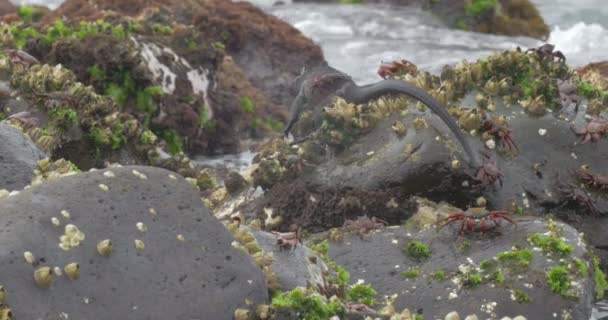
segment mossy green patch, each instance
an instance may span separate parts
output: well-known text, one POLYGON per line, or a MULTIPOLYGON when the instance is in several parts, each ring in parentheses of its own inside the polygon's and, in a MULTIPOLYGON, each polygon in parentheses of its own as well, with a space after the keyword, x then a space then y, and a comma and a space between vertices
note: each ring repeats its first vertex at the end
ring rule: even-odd
POLYGON ((440 269, 437 269, 432 275, 433 278, 437 280, 441 281, 445 280, 446 276, 446 274, 444 270, 440 269))
POLYGON ((412 279, 417 278, 421 275, 421 271, 420 269, 416 267, 413 267, 401 272, 401 275, 409 279, 412 279))
POLYGON ((175 155, 183 150, 183 139, 175 129, 163 129, 160 135, 163 140, 167 143, 167 149, 171 155, 175 155))
POLYGON ((470 0, 465 2, 465 12, 468 16, 475 17, 479 16, 489 11, 493 11, 497 4, 497 0, 470 0))
POLYGON ((582 277, 584 277, 588 276, 589 272, 589 270, 587 264, 582 260, 578 258, 573 258, 572 263, 572 268, 574 272, 578 275, 582 277))
POLYGON ((558 293, 563 296, 568 296, 568 291, 571 285, 571 278, 568 271, 565 267, 560 265, 556 265, 549 269, 546 274, 547 276, 547 283, 553 292, 558 293))
POLYGON ((505 280, 505 277, 503 272, 501 271, 503 270, 497 269, 499 270, 495 270, 492 274, 489 275, 488 279, 495 282, 497 284, 503 284, 505 280))
POLYGON ((405 244, 405 245, 402 249, 407 255, 415 259, 420 260, 428 258, 430 256, 431 252, 430 248, 425 244, 419 241, 415 240, 405 244))
POLYGON ((563 257, 569 255, 572 251, 574 247, 570 244, 565 243, 565 241, 561 238, 556 235, 545 235, 535 232, 528 237, 528 241, 535 246, 539 247, 545 251, 550 252, 563 257))
POLYGON ((531 299, 529 295, 523 291, 518 289, 515 289, 513 293, 516 302, 517 301, 519 303, 530 303, 531 301, 531 299))
POLYGON ((321 320, 328 319, 333 316, 337 316, 341 317, 345 315, 346 310, 340 301, 336 299, 327 299, 317 294, 306 292, 303 289, 297 288, 291 291, 282 293, 282 292, 277 293, 272 299, 271 305, 275 308, 289 308, 301 313, 299 314, 303 319, 316 320, 321 320))
POLYGON ((33 19, 33 9, 31 6, 27 5, 22 5, 17 8, 17 15, 26 23, 31 23, 33 19))
POLYGON ((476 272, 472 272, 468 274, 467 274, 465 278, 464 279, 464 284, 470 287, 474 288, 478 286, 482 283, 483 280, 482 275, 476 272))
POLYGON ((498 261, 506 267, 514 271, 519 272, 529 267, 533 257, 532 251, 528 248, 520 249, 514 248, 510 251, 502 252, 497 255, 498 261))
POLYGON ((601 270, 599 258, 595 255, 591 260, 593 268, 593 274, 595 289, 595 298, 599 300, 603 298, 606 290, 608 287, 608 282, 606 278, 606 274, 601 270))
POLYGON ((348 288, 346 295, 347 300, 365 304, 365 305, 370 306, 374 305, 376 303, 375 298, 377 296, 377 292, 372 288, 370 284, 356 284, 348 288))

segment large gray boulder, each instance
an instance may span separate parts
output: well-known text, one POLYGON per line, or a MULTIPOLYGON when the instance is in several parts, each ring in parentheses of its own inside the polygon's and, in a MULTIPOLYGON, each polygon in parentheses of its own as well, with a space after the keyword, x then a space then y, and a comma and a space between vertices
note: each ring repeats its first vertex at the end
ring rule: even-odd
POLYGON ((498 319, 519 314, 525 315, 527 319, 550 319, 554 313, 561 317, 569 314, 572 319, 588 319, 591 313, 594 289, 590 269, 585 275, 577 274, 574 259, 578 258, 591 269, 585 261, 586 245, 581 241, 582 235, 569 225, 558 222, 552 222, 556 230, 564 229, 559 233, 565 244, 573 247, 565 256, 544 250, 529 242, 528 238, 534 233, 547 234, 547 221, 530 217, 519 217, 517 228, 503 221, 501 227, 486 235, 475 233, 458 237, 459 221, 438 232, 433 228, 420 231, 403 227, 391 227, 372 233, 363 239, 358 236, 347 234, 342 242, 329 242, 329 257, 349 271, 352 279, 363 279, 377 290, 380 296, 396 294, 395 309, 417 308, 426 319, 442 319, 448 313, 455 310, 462 314, 476 314, 482 318, 498 319), (547 272, 562 262, 568 271, 568 290, 565 297, 552 291, 548 285, 547 272), (419 241, 427 245, 431 252, 426 258, 421 255, 410 255, 402 250, 413 241, 419 241), (526 267, 522 256, 500 257, 505 252, 517 252, 515 248, 530 249, 531 257, 526 267), (497 270, 501 271, 504 281, 497 280, 495 274, 497 270), (446 274, 444 279, 437 275, 440 269, 446 274), (472 280, 475 274, 479 275, 479 284, 472 280))
POLYGON ((44 153, 30 140, 20 131, 5 122, 0 122, 0 189, 15 190, 21 189, 30 183, 38 161, 46 157, 44 153))
MULTIPOLYGON (((232 319, 236 309, 267 302, 268 296, 261 270, 253 262, 251 258, 232 246, 233 237, 209 212, 203 205, 196 189, 182 178, 162 169, 132 166, 78 174, 53 180, 23 191, 0 201, 0 244, 0 283, 6 290, 6 302, 16 319, 138 319, 232 319), (52 270, 57 266, 62 272, 61 276, 53 275, 49 288, 40 287, 44 280, 35 282, 34 271, 48 266, 52 270), (79 264, 80 278, 71 281, 63 267, 74 262, 79 264), (107 257, 98 253, 98 242, 110 238, 113 250, 107 257)), ((48 271, 38 275, 48 277, 48 271)))

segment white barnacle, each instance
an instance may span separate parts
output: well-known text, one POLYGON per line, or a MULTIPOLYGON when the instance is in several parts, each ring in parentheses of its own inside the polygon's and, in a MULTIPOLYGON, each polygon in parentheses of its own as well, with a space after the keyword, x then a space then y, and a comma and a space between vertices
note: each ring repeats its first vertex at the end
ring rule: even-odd
POLYGON ((55 275, 59 277, 62 276, 63 272, 62 272, 61 268, 60 268, 57 266, 56 265, 53 269, 55 275))
POLYGON ((104 191, 108 191, 109 189, 109 187, 107 185, 103 184, 99 184, 99 188, 104 191))
POLYGON ((157 212, 154 208, 149 208, 148 213, 149 211, 149 214, 153 217, 157 216, 158 213, 157 212))
POLYGON ((546 129, 541 128, 538 130, 538 134, 541 136, 542 136, 546 135, 547 131, 546 129))
POLYGON ((134 242, 135 248, 138 250, 143 250, 145 247, 145 245, 143 241, 139 239, 135 239, 134 242))
POLYGON ((114 172, 107 170, 109 171, 104 172, 103 175, 109 178, 111 178, 115 177, 115 176, 114 172))
POLYGON ((25 261, 29 264, 34 264, 35 260, 35 256, 29 251, 25 251, 24 253, 24 257, 25 261))
POLYGON ((175 175, 171 174, 169 174, 168 177, 173 180, 177 180, 177 177, 175 175))
POLYGON ((486 147, 490 149, 495 149, 496 147, 496 142, 492 139, 490 139, 485 142, 486 147))
POLYGON ((182 235, 184 234, 178 234, 176 238, 177 238, 178 241, 184 242, 185 240, 184 236, 182 235))
POLYGON ((132 170, 132 174, 133 174, 141 179, 147 179, 147 176, 146 175, 142 173, 137 170, 133 169, 135 170, 132 170))
POLYGON ((58 218, 56 217, 52 217, 51 219, 51 223, 55 226, 60 226, 60 222, 58 218))
POLYGON ((65 210, 61 210, 61 214, 64 218, 69 219, 70 219, 71 215, 70 212, 64 209, 65 210))
POLYGON ((146 225, 142 222, 137 222, 136 225, 137 229, 142 233, 146 233, 148 229, 146 225))

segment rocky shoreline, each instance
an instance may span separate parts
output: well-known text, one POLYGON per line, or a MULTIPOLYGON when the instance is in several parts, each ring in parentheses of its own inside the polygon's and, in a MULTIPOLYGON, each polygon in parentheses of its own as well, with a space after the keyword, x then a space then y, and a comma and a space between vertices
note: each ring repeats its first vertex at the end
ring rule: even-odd
MULTIPOLYGON (((327 67, 320 48, 290 25, 248 3, 217 0, 96 1, 68 0, 55 10, 26 6, 1 6, 0 41, 6 54, 0 58, 1 147, 0 234, 0 319, 46 319, 366 319, 478 319, 589 319, 594 302, 603 298, 607 288, 608 238, 602 235, 608 212, 607 132, 608 80, 604 61, 574 70, 549 45, 531 50, 516 48, 444 68, 440 76, 424 72, 405 60, 381 65, 379 92, 357 100, 351 78, 327 67), (241 153, 249 143, 255 145, 253 164, 241 171, 216 172, 191 160, 193 156, 241 153), (414 85, 430 95, 424 104, 393 89, 398 82, 414 85), (455 121, 459 134, 434 111, 436 100, 455 121), (285 123, 292 122, 290 140, 284 137, 285 123), (468 154, 462 146, 471 144, 475 154, 468 154)), ((468 25, 470 30, 503 33, 499 28, 468 25)), ((500 1, 501 11, 518 1, 500 1)))

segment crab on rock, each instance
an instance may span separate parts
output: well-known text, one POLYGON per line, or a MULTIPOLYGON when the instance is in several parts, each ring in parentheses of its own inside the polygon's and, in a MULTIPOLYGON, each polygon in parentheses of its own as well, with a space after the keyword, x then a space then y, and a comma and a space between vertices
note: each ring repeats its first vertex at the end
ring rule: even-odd
POLYGON ((547 57, 551 57, 552 59, 557 58, 559 62, 564 62, 565 64, 566 59, 564 55, 561 51, 554 51, 555 47, 555 45, 549 44, 547 43, 537 48, 532 48, 527 50, 526 53, 531 52, 535 53, 542 59, 543 59, 547 57))
POLYGON ((460 235, 464 232, 466 226, 466 232, 471 233, 469 232, 478 231, 482 233, 489 230, 485 224, 487 220, 491 220, 495 224, 491 228, 499 226, 498 219, 503 219, 515 225, 517 223, 508 217, 509 213, 506 211, 490 211, 483 207, 472 207, 474 208, 469 208, 465 211, 449 215, 448 217, 440 221, 438 228, 440 229, 453 222, 457 221, 461 221, 461 225, 459 233, 460 235))
POLYGON ((590 141, 596 142, 600 140, 603 134, 608 134, 608 120, 600 117, 594 116, 588 124, 583 128, 579 130, 572 128, 573 131, 578 135, 583 135, 585 136, 580 143, 585 144, 590 141))
POLYGON ((481 166, 477 171, 473 179, 481 185, 493 185, 498 180, 500 185, 502 188, 503 183, 502 179, 503 175, 497 166, 496 160, 491 160, 489 153, 482 152, 481 154, 485 157, 481 166))

